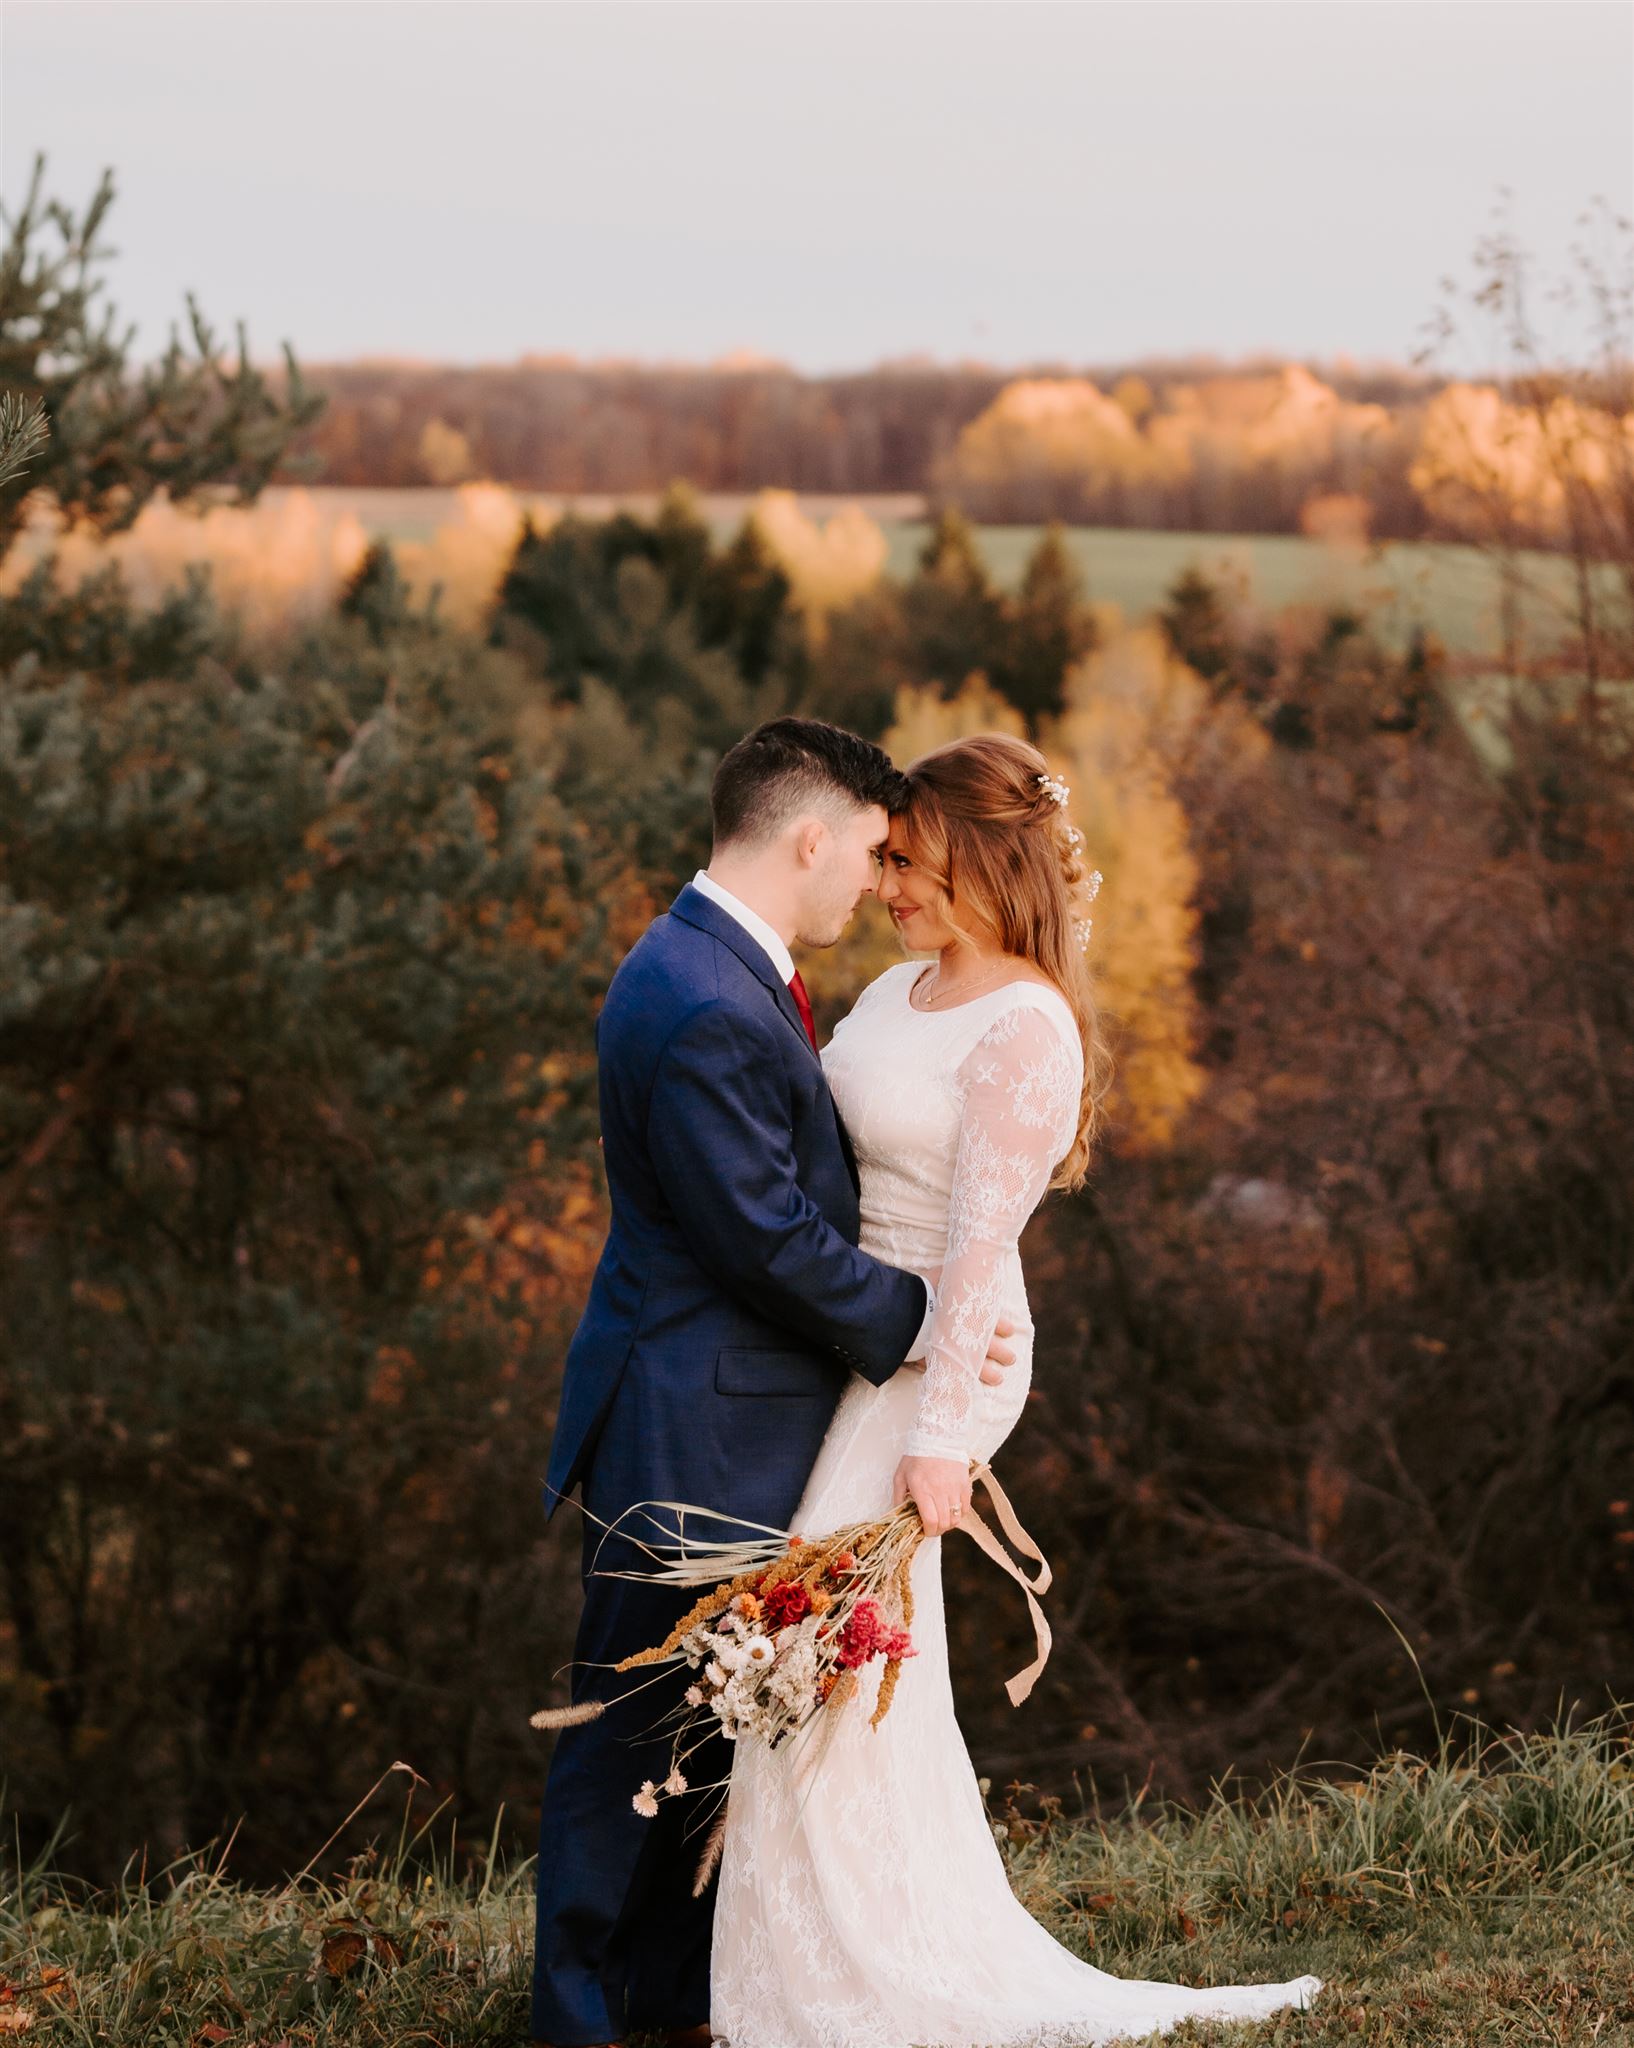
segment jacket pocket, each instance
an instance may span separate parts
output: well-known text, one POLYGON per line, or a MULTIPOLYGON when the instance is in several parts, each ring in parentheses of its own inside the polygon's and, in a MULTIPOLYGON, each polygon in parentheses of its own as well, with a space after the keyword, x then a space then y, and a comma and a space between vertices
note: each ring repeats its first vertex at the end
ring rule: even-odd
POLYGON ((809 1353, 748 1348, 722 1348, 716 1355, 715 1390, 724 1395, 833 1397, 837 1391, 837 1376, 809 1353))

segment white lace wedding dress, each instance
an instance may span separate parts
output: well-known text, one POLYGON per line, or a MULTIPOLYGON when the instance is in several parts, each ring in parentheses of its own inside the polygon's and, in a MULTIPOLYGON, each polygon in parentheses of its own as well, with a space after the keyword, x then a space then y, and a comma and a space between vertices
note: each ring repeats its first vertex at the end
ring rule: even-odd
MULTIPOLYGON (((1071 2048, 1163 2032, 1185 2018, 1254 2018, 1310 2002, 1322 1979, 1202 1989, 1115 1976, 1076 1958, 1014 1899, 953 1708, 943 1610, 939 1540, 921 1545, 913 1573, 915 1657, 904 1663, 889 1716, 869 1728, 882 1665, 876 1660, 822 1748, 809 1731, 775 1751, 747 1741, 736 1750, 713 1927, 711 2027, 732 2048, 1071 2048)), ((810 1477, 793 1526, 811 1534, 889 1511, 894 1470, 904 1452, 989 1459, 1008 1435, 1027 1398, 1032 1333, 1016 1240, 1074 1133, 1081 1082, 1081 1048, 1068 1006, 1052 988, 1013 982, 943 1012, 916 1011, 908 1001, 922 964, 906 960, 872 982, 823 1052, 824 1066, 860 1161, 864 1247, 891 1264, 943 1272, 925 1372, 899 1371, 882 1388, 853 1376, 810 1477), (996 1316, 1016 1322, 1018 1359, 997 1389, 980 1385, 977 1372, 996 1316)))

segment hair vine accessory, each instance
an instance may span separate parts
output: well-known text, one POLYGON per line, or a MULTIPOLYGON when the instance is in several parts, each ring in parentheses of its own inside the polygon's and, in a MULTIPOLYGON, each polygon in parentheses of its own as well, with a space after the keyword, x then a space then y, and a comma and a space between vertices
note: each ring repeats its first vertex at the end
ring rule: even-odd
MULTIPOLYGON (((1070 799, 1070 787, 1061 779, 1052 774, 1040 772, 1034 777, 1042 791, 1050 796, 1058 810, 1065 812, 1070 799)), ((1067 839, 1075 854, 1082 856, 1085 842, 1081 831, 1068 819, 1063 822, 1067 839)))
MULTIPOLYGON (((1089 914, 1073 919, 1074 930, 1081 948, 1087 948, 1091 934, 1093 921, 1089 914)), ((1100 889, 1103 878, 1099 868, 1092 870, 1084 883, 1086 903, 1092 902, 1100 889)))
MULTIPOLYGON (((1065 813, 1070 799, 1070 787, 1060 778, 1047 772, 1040 772, 1034 777, 1042 792, 1050 796, 1058 810, 1065 813)), ((1073 853, 1082 859, 1086 842, 1080 829, 1067 818, 1063 822, 1066 836, 1073 853)), ((1086 914, 1073 920, 1073 926, 1081 949, 1089 944, 1093 920, 1086 914)), ((1098 867, 1084 879, 1085 903, 1093 902, 1104 879, 1098 867)))

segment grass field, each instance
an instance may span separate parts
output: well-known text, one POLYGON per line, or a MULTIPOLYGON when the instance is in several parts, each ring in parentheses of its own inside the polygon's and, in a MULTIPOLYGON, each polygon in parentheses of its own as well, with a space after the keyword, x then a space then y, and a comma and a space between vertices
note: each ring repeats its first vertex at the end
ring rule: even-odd
MULTIPOLYGON (((1161 2039, 1193 2048, 1366 2042, 1400 2048, 1628 2048, 1634 2033, 1634 1708, 1618 1707, 1595 1721, 1500 1737, 1473 1719, 1445 1732, 1434 1757, 1388 1753, 1367 1770, 1289 1773, 1252 1801, 1218 1785, 1202 1812, 1154 1811, 1135 1797, 1116 1811, 1067 1816, 1023 1787, 988 1796, 1019 1896, 1073 1950, 1113 1974, 1201 1984, 1321 1975, 1326 1985, 1312 2008, 1249 2025, 1191 2021, 1161 2039)), ((330 1876, 305 1874, 274 1894, 234 1885, 228 1850, 97 1896, 41 1867, 0 1873, 0 2031, 51 2044, 288 2048, 505 2048, 525 2041, 532 1901, 532 1865, 501 1866, 491 1847, 438 1846, 437 1816, 413 1824, 406 1815, 394 1838, 330 1876)))
MULTIPOLYGON (((1501 652, 1497 579, 1490 558, 1467 546, 1385 543, 1366 550, 1343 550, 1313 538, 1077 528, 1068 536, 1094 599, 1117 603, 1131 619, 1152 613, 1183 568, 1191 564, 1244 583, 1257 604, 1272 612, 1290 605, 1344 602, 1367 606, 1386 640, 1402 646, 1419 622, 1435 630, 1453 652, 1490 664, 1501 652)), ((373 535, 422 541, 458 514, 455 492, 435 489, 321 489, 311 494, 334 519, 353 514, 373 535)), ((1524 558, 1523 622, 1529 642, 1546 649, 1558 641, 1571 599, 1569 564, 1558 558, 1537 555, 1524 558)), ((927 531, 913 496, 850 500, 808 496, 800 501, 810 515, 823 519, 845 502, 860 502, 887 534, 889 574, 909 575, 927 531)), ((1034 527, 981 527, 977 534, 996 581, 1014 588, 1042 529, 1034 527)), ((703 497, 705 515, 722 535, 732 532, 753 500, 745 495, 703 497)), ((588 516, 602 516, 619 503, 650 511, 658 496, 639 492, 622 499, 600 496, 576 501, 588 516)), ((552 508, 569 501, 541 495, 529 501, 552 508)))

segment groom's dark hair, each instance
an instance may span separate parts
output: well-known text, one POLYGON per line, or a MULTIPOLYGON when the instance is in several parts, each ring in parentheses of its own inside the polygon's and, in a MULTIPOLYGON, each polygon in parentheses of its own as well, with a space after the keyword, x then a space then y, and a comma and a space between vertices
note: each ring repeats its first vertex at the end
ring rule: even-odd
POLYGON ((764 843, 801 809, 833 807, 864 809, 877 804, 893 812, 906 802, 907 782, 882 749, 854 733, 818 720, 787 716, 762 723, 731 748, 719 763, 710 792, 715 847, 764 843))

